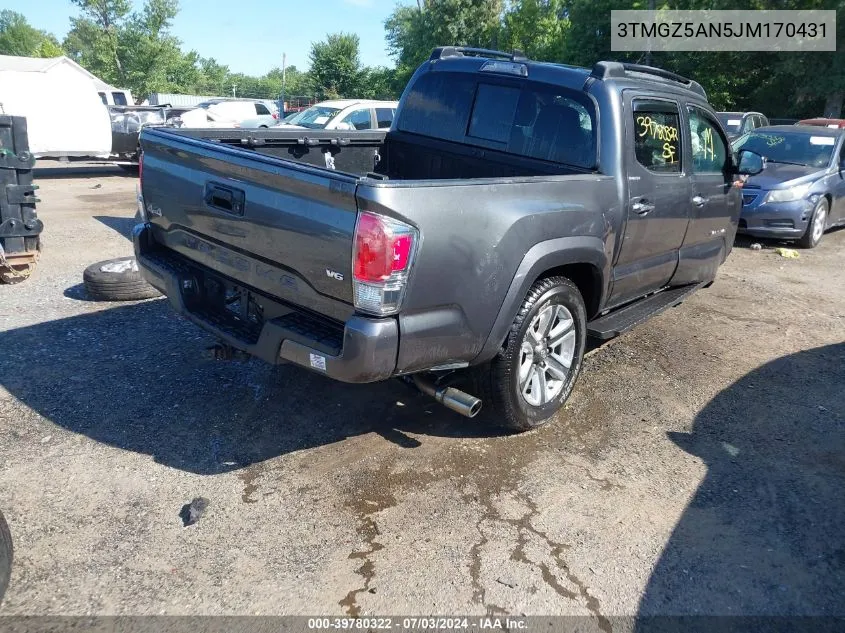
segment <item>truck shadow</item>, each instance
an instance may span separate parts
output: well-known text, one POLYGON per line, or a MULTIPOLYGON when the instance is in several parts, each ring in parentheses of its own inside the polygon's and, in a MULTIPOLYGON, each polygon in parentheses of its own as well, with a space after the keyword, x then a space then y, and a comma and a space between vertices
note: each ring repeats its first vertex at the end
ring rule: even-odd
MULTIPOLYGON (((669 433, 670 439, 682 449, 706 462, 707 474, 675 528, 651 576, 639 606, 639 616, 670 615, 845 615, 845 404, 845 342, 781 357, 751 372, 718 394, 697 416, 691 433, 669 433)), ((676 630, 706 630, 724 626, 709 619, 686 621, 683 627, 660 619, 640 621, 639 631, 676 630)), ((751 622, 738 622, 746 631, 758 628, 751 622)), ((812 621, 816 631, 824 622, 812 621)))
POLYGON ((112 216, 95 215, 93 218, 124 237, 131 242, 132 238, 132 230, 139 220, 135 218, 112 216))
POLYGON ((109 445, 152 456, 157 462, 192 473, 213 474, 235 470, 293 451, 334 443, 349 437, 374 432, 401 446, 412 449, 420 443, 407 433, 468 437, 497 435, 486 424, 458 416, 397 380, 371 385, 344 385, 294 366, 271 367, 259 361, 216 361, 203 351, 215 341, 195 326, 172 312, 165 300, 154 300, 0 332, 0 382, 13 396, 55 424, 109 445))

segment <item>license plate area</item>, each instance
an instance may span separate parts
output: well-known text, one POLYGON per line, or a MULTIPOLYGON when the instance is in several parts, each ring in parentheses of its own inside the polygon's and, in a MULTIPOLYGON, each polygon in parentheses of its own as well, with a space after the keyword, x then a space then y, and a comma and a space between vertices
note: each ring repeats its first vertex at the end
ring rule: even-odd
POLYGON ((267 315, 265 300, 261 295, 221 277, 208 272, 193 269, 191 274, 182 277, 180 285, 183 301, 189 312, 216 328, 248 345, 255 344, 258 340, 267 315))

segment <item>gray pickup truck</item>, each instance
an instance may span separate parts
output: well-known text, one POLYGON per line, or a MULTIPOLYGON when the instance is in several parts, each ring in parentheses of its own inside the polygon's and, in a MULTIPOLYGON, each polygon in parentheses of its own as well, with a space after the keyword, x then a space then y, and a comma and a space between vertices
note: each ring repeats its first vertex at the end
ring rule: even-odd
POLYGON ((528 61, 522 54, 453 47, 437 48, 409 81, 390 131, 369 133, 268 130, 198 130, 146 128, 141 133, 144 222, 133 231, 137 259, 146 279, 168 296, 175 309, 234 348, 273 363, 293 363, 345 382, 372 382, 400 376, 454 410, 471 417, 484 405, 495 421, 517 431, 533 428, 547 421, 565 402, 580 371, 587 336, 608 339, 679 302, 696 289, 710 284, 731 249, 741 209, 737 174, 762 170, 761 157, 749 153, 738 167, 720 122, 698 83, 656 68, 602 61, 590 69, 528 61))

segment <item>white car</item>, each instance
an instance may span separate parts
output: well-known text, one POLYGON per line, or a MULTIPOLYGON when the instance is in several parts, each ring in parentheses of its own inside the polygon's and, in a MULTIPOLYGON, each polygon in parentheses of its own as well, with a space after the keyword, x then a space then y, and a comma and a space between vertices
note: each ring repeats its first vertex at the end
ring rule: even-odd
POLYGON ((196 108, 183 113, 179 116, 172 119, 168 119, 168 122, 178 127, 191 128, 222 128, 226 129, 242 127, 238 121, 224 118, 218 114, 209 110, 202 108, 196 108))
POLYGON ((386 129, 391 126, 398 105, 398 101, 386 101, 346 99, 340 100, 326 101, 316 104, 278 124, 279 128, 341 130, 359 130, 386 129))
POLYGON ((251 99, 221 99, 211 100, 198 104, 198 108, 204 109, 222 119, 238 122, 241 127, 249 128, 268 127, 278 124, 278 107, 274 102, 251 99))

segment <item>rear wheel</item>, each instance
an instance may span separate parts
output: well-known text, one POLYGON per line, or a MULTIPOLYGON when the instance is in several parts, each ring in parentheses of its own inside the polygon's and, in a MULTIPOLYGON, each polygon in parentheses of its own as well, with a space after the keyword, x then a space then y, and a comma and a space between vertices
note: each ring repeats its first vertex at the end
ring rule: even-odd
POLYGON ((799 241, 799 245, 804 248, 815 248, 819 243, 825 230, 829 211, 829 204, 826 198, 822 197, 819 201, 814 210, 806 231, 804 235, 799 241))
POLYGON ((2 601, 3 596, 8 586, 10 578, 13 555, 12 540, 8 525, 3 516, 2 512, 0 512, 0 601, 2 601))
POLYGON ((504 348, 489 365, 480 369, 478 386, 484 400, 486 415, 497 424, 516 431, 526 431, 543 425, 563 406, 570 394, 581 368, 586 341, 586 311, 583 299, 577 287, 566 277, 551 277, 537 281, 528 293, 512 325, 504 348))

